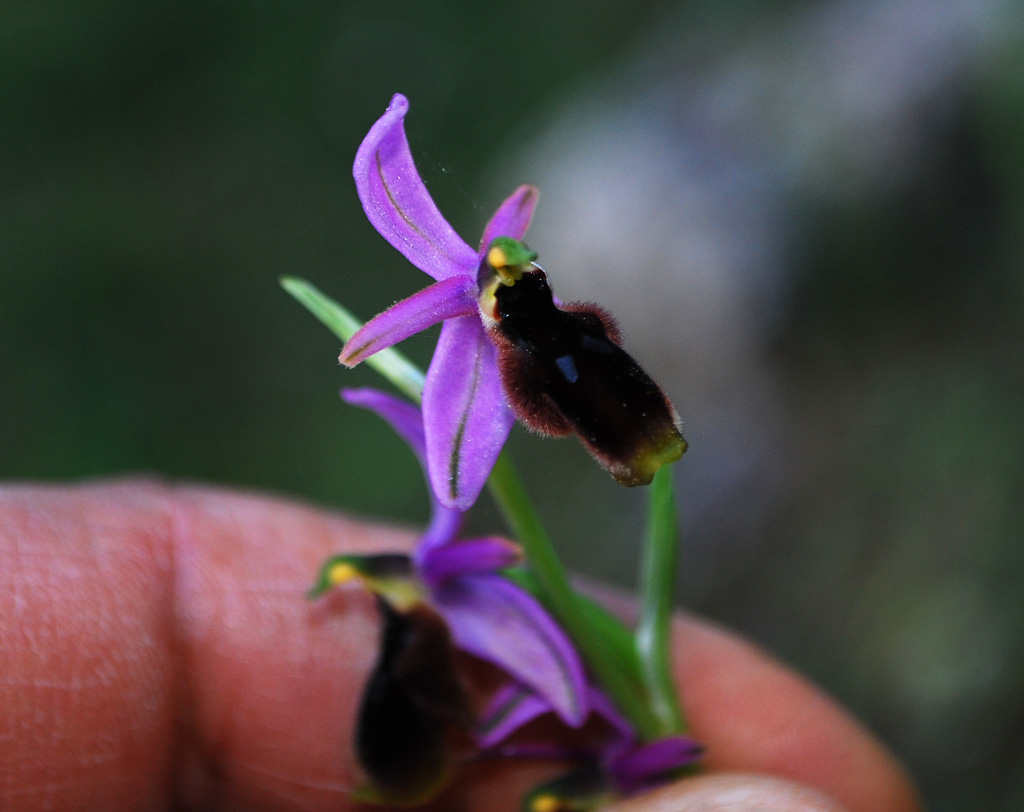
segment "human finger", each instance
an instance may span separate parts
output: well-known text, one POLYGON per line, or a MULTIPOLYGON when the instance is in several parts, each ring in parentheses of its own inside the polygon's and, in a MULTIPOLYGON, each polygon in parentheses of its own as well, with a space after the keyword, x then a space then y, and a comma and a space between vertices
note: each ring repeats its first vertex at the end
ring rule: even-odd
MULTIPOLYGON (((412 537, 394 529, 349 520, 278 499, 206 489, 120 483, 64 488, 26 487, 0 490, 0 649, 6 655, 0 687, 0 739, 16 745, 0 749, 0 809, 129 809, 168 803, 194 809, 349 809, 348 792, 356 782, 350 745, 357 704, 378 644, 376 614, 370 599, 356 591, 315 606, 301 598, 320 562, 329 554, 407 548, 412 537)), ((894 761, 846 714, 800 678, 726 632, 692 619, 677 624, 677 667, 695 734, 709 746, 708 767, 780 775, 817 788, 851 809, 902 812, 916 808, 913 791, 894 761)), ((467 773, 456 790, 467 809, 513 809, 524 789, 550 774, 550 765, 504 762, 467 773)))

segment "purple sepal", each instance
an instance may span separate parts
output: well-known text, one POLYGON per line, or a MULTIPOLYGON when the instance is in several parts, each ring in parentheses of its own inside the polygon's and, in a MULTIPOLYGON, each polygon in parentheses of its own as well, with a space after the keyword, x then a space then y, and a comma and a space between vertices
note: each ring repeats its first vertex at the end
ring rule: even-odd
POLYGON ((566 635, 534 597, 499 575, 468 575, 443 583, 433 593, 434 601, 448 622, 458 647, 494 664, 536 693, 571 727, 579 727, 587 716, 586 685, 582 663, 566 635))
POLYGON ((425 382, 423 397, 423 418, 425 427, 428 477, 432 491, 443 507, 466 511, 474 504, 510 432, 514 417, 505 399, 495 357, 497 352, 486 336, 478 316, 473 315, 445 321, 425 382))
POLYGON ((339 360, 351 368, 381 350, 391 346, 443 320, 478 313, 477 288, 474 280, 464 276, 456 276, 435 283, 405 299, 398 302, 363 325, 343 347, 339 360))
POLYGON ((477 304, 477 275, 481 256, 495 236, 524 237, 540 194, 534 186, 522 185, 501 204, 485 228, 479 253, 469 248, 438 211, 416 169, 404 131, 404 119, 409 107, 406 97, 396 93, 384 115, 371 128, 358 150, 353 169, 358 193, 369 221, 394 247, 438 283, 402 301, 364 325, 346 344, 339 360, 353 366, 369 356, 441 320, 445 322, 426 380, 423 401, 426 432, 428 481, 439 503, 445 508, 466 511, 478 497, 515 419, 505 399, 496 363, 496 350, 486 335, 477 304))
POLYGON ((415 167, 404 131, 404 118, 409 106, 406 98, 400 94, 395 94, 385 114, 374 124, 358 149, 353 168, 357 191, 367 217, 380 234, 418 268, 439 281, 458 274, 475 275, 478 258, 477 253, 459 237, 437 209, 415 167))

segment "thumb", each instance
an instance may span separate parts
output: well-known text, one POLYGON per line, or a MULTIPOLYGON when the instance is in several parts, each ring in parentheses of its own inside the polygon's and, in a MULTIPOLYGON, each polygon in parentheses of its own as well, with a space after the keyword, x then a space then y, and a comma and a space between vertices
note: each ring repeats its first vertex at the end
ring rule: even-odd
POLYGON ((845 808, 816 790, 782 779, 750 774, 715 774, 690 778, 615 804, 604 812, 844 812, 845 808))

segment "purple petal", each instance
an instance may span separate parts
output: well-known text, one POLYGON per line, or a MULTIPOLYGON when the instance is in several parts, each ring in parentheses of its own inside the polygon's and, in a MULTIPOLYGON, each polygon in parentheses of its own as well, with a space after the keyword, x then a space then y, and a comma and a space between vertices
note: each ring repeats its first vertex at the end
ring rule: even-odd
POLYGON ((522 185, 506 200, 499 207, 485 228, 480 246, 480 253, 486 251, 494 237, 505 236, 521 240, 529 226, 539 195, 539 189, 530 185, 522 185))
POLYGON ((625 793, 635 792, 645 788, 669 771, 691 764, 698 760, 703 752, 703 747, 696 740, 686 736, 676 736, 656 741, 633 749, 613 762, 610 767, 616 782, 625 793))
POLYGON ((476 281, 467 276, 456 276, 433 284, 413 295, 395 304, 368 322, 353 335, 343 348, 339 359, 343 364, 352 367, 379 351, 388 347, 445 319, 478 313, 476 281))
POLYGON ((498 537, 488 537, 450 543, 424 550, 419 559, 420 574, 430 586, 436 587, 453 577, 468 575, 492 573, 497 570, 516 565, 522 561, 522 549, 512 541, 498 537))
POLYGON ((473 575, 450 580, 432 592, 433 601, 448 623, 458 647, 503 669, 515 680, 532 689, 570 726, 579 727, 587 716, 586 685, 582 663, 566 635, 534 597, 519 587, 498 575, 473 575))
POLYGON ((528 688, 517 683, 511 683, 498 690, 483 713, 477 731, 477 744, 483 749, 492 747, 532 720, 551 710, 550 704, 528 688))
POLYGON ((353 171, 358 194, 368 218, 377 231, 417 267, 439 281, 458 274, 475 274, 479 257, 456 233, 438 211, 416 169, 405 134, 403 121, 408 108, 408 100, 400 94, 396 94, 384 115, 373 125, 357 151, 353 171))
POLYGON ((346 402, 372 411, 385 420, 411 448, 422 464, 425 458, 425 443, 422 417, 419 409, 410 402, 373 388, 347 388, 341 390, 341 397, 346 402))
POLYGON ((496 363, 495 350, 485 333, 478 315, 445 320, 425 382, 423 397, 423 414, 426 433, 427 467, 432 490, 442 506, 465 511, 475 502, 507 438, 514 419, 505 399, 496 363))

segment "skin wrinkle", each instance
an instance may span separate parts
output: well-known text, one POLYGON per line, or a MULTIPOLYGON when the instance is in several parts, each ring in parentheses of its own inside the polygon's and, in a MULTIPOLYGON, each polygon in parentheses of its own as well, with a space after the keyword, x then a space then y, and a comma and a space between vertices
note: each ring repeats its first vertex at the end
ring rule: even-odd
MULTIPOLYGON (((186 789, 206 786, 205 800, 214 808, 248 808, 255 790, 293 799, 298 787, 312 809, 323 803, 325 792, 316 787, 339 787, 331 796, 336 807, 345 786, 353 785, 348 741, 343 731, 353 729, 357 695, 341 696, 339 675, 357 671, 361 680, 370 669, 376 637, 377 614, 364 594, 352 591, 312 605, 302 597, 318 565, 333 549, 334 538, 371 539, 374 533, 353 532, 351 524, 339 519, 303 523, 301 540, 288 533, 285 521, 254 528, 247 513, 249 499, 228 495, 212 507, 204 494, 184 493, 188 506, 178 533, 181 556, 179 600, 193 619, 184 623, 186 655, 204 666, 193 677, 196 700, 191 738, 207 742, 189 766, 186 789), (189 525, 193 522, 226 541, 205 557, 187 551, 196 545, 189 525), (293 564, 262 567, 261 550, 284 550, 298 548, 293 564), (243 664, 273 660, 277 679, 268 679, 243 664), (312 634, 320 643, 282 645, 280 633, 294 638, 312 634), (358 655, 345 657, 345 649, 358 649, 358 655), (212 784, 219 784, 219 791, 211 796, 212 784)), ((304 520, 315 516, 306 509, 290 506, 286 509, 304 520)))
MULTIPOLYGON (((300 790, 307 789, 318 789, 311 785, 304 785, 300 782, 282 774, 279 770, 273 770, 261 765, 243 762, 236 765, 239 774, 248 772, 260 779, 257 783, 267 786, 269 791, 275 799, 287 801, 290 808, 301 809, 305 800, 305 794, 300 790)), ((338 794, 341 798, 341 790, 339 789, 338 794)))
MULTIPOLYGON (((117 606, 116 580, 125 577, 124 567, 114 560, 122 554, 105 537, 116 530, 144 546, 145 554, 130 574, 141 582, 141 591, 149 600, 147 617, 139 624, 133 646, 119 650, 119 661, 103 660, 99 670, 101 684, 124 682, 136 689, 121 693, 127 707, 134 707, 139 715, 151 721, 149 729, 138 734, 153 737, 145 744, 139 741, 140 750, 157 753, 156 743, 163 739, 169 745, 158 759, 152 759, 149 792, 167 794, 173 770, 173 738, 163 734, 173 722, 175 677, 172 642, 174 638, 173 551, 170 544, 170 522, 168 513, 173 501, 168 486, 147 482, 134 495, 134 507, 145 512, 157 529, 140 533, 137 523, 120 521, 94 525, 91 540, 101 575, 109 576, 104 581, 111 592, 110 606, 117 606), (119 664, 124 673, 117 674, 119 664), (162 690, 153 690, 156 683, 162 690)), ((112 748, 123 747, 121 731, 110 728, 101 733, 112 748)), ((109 509, 121 520, 122 516, 116 504, 109 509)), ((107 617, 106 623, 117 623, 113 618, 107 617)))
MULTIPOLYGON (((239 699, 244 693, 237 670, 221 687, 225 695, 236 697, 234 702, 212 704, 204 689, 209 689, 209 668, 202 668, 195 663, 204 651, 217 651, 221 649, 218 633, 229 637, 244 632, 233 618, 236 613, 238 602, 204 578, 204 570, 231 564, 215 553, 205 562, 192 527, 199 524, 203 507, 190 497, 189 489, 183 488, 175 509, 172 542, 177 564, 174 589, 178 675, 176 685, 178 713, 176 721, 178 762, 174 774, 176 793, 187 808, 217 809, 225 805, 234 770, 227 766, 234 743, 238 740, 237 723, 239 699)), ((241 527, 222 512, 216 518, 228 530, 241 531, 241 527)))
POLYGON ((243 770, 247 769, 253 772, 271 776, 284 783, 307 789, 325 790, 331 792, 343 793, 351 791, 352 787, 336 780, 315 780, 308 778, 302 778, 287 774, 282 774, 278 771, 273 771, 261 765, 243 763, 239 765, 243 770))
POLYGON ((40 795, 37 808, 64 807, 59 801, 98 767, 120 771, 132 764, 133 779, 118 788, 101 789, 78 800, 84 807, 118 809, 142 796, 156 768, 151 755, 140 758, 162 734, 160 698, 168 681, 165 653, 150 632, 160 595, 150 596, 163 582, 151 533, 137 531, 151 523, 121 500, 104 500, 99 489, 85 487, 55 501, 51 488, 26 486, 0 489, 4 509, 0 537, 15 541, 0 548, 6 560, 3 570, 13 576, 14 607, 2 632, 15 655, 4 670, 8 677, 2 689, 6 723, 12 726, 17 747, 0 758, 0 807, 8 808, 3 799, 13 792, 22 796, 26 788, 40 795), (32 554, 21 548, 27 538, 36 541, 32 554), (117 514, 117 521, 104 521, 109 513, 117 514))
POLYGON ((208 752, 201 752, 195 727, 195 687, 190 666, 190 648, 186 643, 182 614, 187 611, 182 580, 188 557, 184 549, 187 543, 185 529, 188 524, 184 516, 185 507, 180 501, 172 500, 169 505, 167 544, 171 561, 170 576, 170 626, 169 641, 176 665, 173 687, 174 719, 174 734, 172 738, 168 782, 168 795, 183 806, 194 808, 211 799, 216 769, 208 752))

